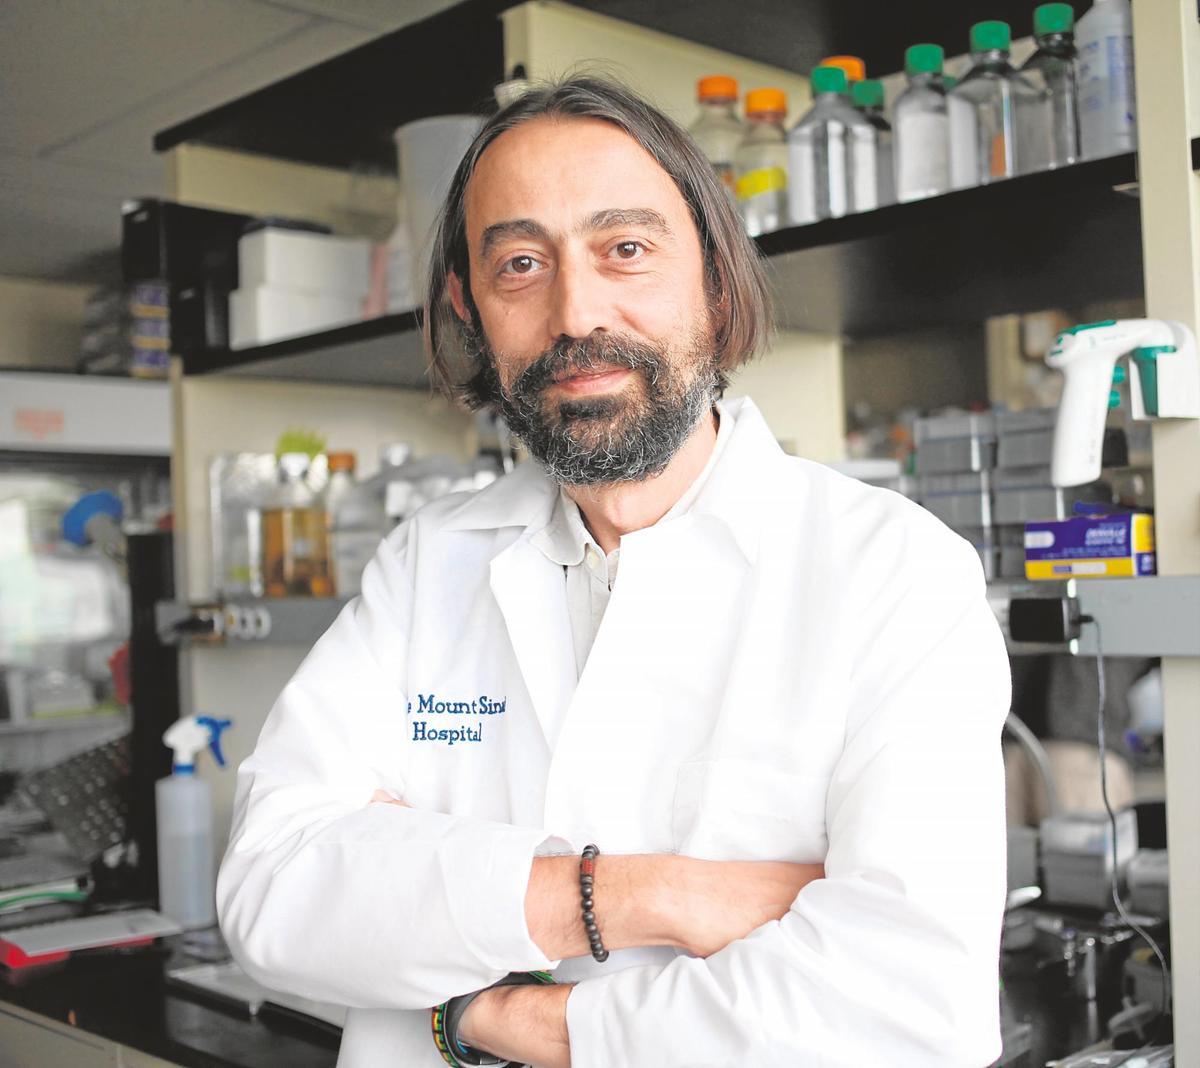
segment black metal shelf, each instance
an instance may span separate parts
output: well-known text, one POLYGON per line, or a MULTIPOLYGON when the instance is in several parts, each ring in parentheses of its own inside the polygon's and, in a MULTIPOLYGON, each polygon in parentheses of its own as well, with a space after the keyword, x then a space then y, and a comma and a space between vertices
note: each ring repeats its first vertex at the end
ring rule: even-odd
POLYGON ((1130 153, 1020 177, 765 235, 758 242, 772 261, 781 327, 861 336, 952 324, 976 324, 993 315, 1143 296, 1140 206, 1137 199, 1137 157, 1130 153))
MULTIPOLYGON (((157 133, 153 145, 159 152, 190 141, 331 167, 395 167, 392 132, 404 123, 433 115, 477 110, 492 106, 492 88, 503 76, 504 42, 500 14, 521 0, 468 0, 157 133)), ((1032 6, 1029 0, 930 0, 920 5, 882 5, 875 0, 688 0, 569 0, 575 6, 786 70, 808 71, 826 54, 849 52, 864 58, 872 74, 900 70, 905 47, 916 41, 940 41, 950 56, 966 52, 969 26, 980 19, 1009 19, 1015 38, 1029 34, 1032 6)))
MULTIPOLYGON (((860 335, 957 322, 978 323, 990 315, 1142 296, 1141 237, 1136 154, 1125 154, 803 226, 791 227, 759 237, 758 245, 771 262, 781 327, 860 335)), ((185 373, 234 373, 248 376, 415 389, 428 388, 417 312, 408 311, 247 349, 185 352, 185 373)), ((1200 141, 1191 144, 1192 167, 1200 169, 1200 141)))
POLYGON ((293 379, 343 385, 383 386, 406 389, 427 389, 428 383, 422 351, 419 318, 414 310, 387 315, 267 344, 239 349, 203 350, 183 354, 184 372, 189 374, 226 373, 258 378, 293 379))
POLYGON ((408 122, 439 114, 473 112, 493 107, 492 89, 503 77, 503 36, 498 14, 520 0, 469 0, 157 133, 152 144, 160 152, 189 141, 329 167, 395 170, 394 129, 408 122))

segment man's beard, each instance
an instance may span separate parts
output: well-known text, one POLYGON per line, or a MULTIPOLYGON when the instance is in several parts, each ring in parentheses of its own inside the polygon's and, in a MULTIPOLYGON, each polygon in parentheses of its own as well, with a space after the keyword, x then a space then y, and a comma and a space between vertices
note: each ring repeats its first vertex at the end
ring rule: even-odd
POLYGON ((494 353, 477 323, 463 328, 465 350, 478 369, 466 388, 474 405, 492 404, 513 431, 558 484, 579 486, 640 481, 663 472, 711 406, 718 392, 720 380, 712 353, 712 341, 698 332, 682 356, 670 358, 664 346, 656 346, 621 335, 595 334, 583 339, 562 339, 524 369, 506 392, 500 384, 494 353), (624 368, 634 371, 642 386, 627 383, 615 393, 549 399, 543 394, 554 380, 577 373, 599 372, 624 368))

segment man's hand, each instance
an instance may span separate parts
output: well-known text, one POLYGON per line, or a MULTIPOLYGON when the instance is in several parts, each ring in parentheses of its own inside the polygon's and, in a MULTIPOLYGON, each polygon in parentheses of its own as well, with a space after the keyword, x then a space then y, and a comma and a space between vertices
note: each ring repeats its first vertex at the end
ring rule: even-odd
POLYGON ((572 988, 570 984, 498 987, 486 990, 473 1000, 459 1022, 458 1038, 466 1044, 510 1060, 543 1068, 570 1068, 570 1052, 566 1016, 566 1002, 572 988))
POLYGON ((676 944, 697 956, 706 957, 770 921, 782 919, 805 884, 824 876, 823 865, 775 861, 707 861, 681 857, 680 883, 674 894, 680 903, 673 935, 676 944))

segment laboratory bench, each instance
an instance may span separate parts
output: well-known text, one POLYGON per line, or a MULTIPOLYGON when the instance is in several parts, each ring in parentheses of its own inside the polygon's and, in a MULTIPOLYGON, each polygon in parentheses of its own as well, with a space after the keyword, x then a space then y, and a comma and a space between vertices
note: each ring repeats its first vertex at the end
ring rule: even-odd
POLYGON ((66 961, 18 971, 0 969, 0 1068, 43 1068, 54 1064, 78 1068, 157 1068, 173 1064, 189 1068, 254 1068, 269 1065, 286 1065, 290 1068, 334 1068, 340 1037, 339 1030, 323 1024, 293 1019, 284 1011, 265 1006, 255 1018, 204 1001, 168 986, 168 969, 198 962, 171 945, 160 945, 121 952, 79 954, 66 961))
MULTIPOLYGON (((19 1068, 57 1064, 89 1068, 95 1065, 149 1068, 176 1064, 190 1068, 239 1068, 283 1064, 293 1068, 334 1068, 339 1040, 339 1030, 265 1005, 255 1019, 184 993, 168 985, 167 970, 196 962, 173 945, 159 945, 125 952, 78 955, 65 962, 16 972, 0 969, 0 1067, 19 1068)), ((1098 1004, 1068 993, 1068 985, 1032 951, 1003 955, 1006 1036, 1030 1024, 1033 1034, 1021 1037, 1017 1050, 1031 1047, 1018 1057, 1007 1054, 1000 1063, 1006 1068, 1030 1068, 1089 1045, 1101 1036, 1105 1022, 1120 1006, 1118 991, 1102 990, 1098 1004)))

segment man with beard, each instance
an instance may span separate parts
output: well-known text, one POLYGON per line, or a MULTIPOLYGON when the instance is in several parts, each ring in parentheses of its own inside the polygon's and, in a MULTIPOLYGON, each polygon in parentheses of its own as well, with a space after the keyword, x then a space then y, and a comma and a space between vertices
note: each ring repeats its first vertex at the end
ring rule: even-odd
POLYGON ((238 814, 217 890, 223 929, 238 960, 267 985, 350 1006, 339 1063, 350 1066, 525 1063, 544 1066, 983 1065, 999 1055, 997 964, 1006 856, 999 732, 1009 704, 1007 661, 973 549, 913 503, 782 453, 752 402, 721 400, 728 375, 761 347, 771 321, 762 267, 717 179, 687 134, 625 89, 582 77, 528 93, 486 123, 454 176, 435 243, 425 320, 434 380, 472 406, 497 408, 534 458, 484 491, 435 501, 387 537, 351 603, 284 690, 239 778, 238 814))

